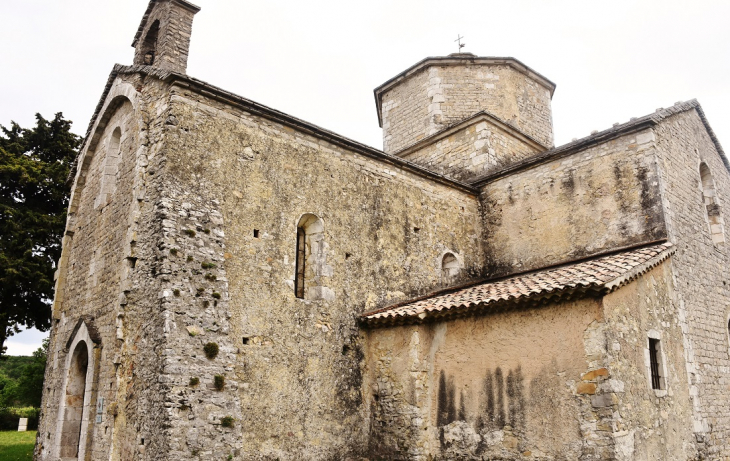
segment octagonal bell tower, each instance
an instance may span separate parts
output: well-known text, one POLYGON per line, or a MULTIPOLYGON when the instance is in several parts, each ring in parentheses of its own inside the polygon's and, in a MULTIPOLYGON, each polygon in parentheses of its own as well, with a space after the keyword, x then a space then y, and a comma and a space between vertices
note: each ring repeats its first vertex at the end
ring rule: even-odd
POLYGON ((470 53, 460 53, 442 57, 426 58, 378 87, 374 90, 380 125, 383 129, 383 151, 402 157, 456 179, 464 179, 480 175, 549 148, 553 146, 551 99, 556 86, 549 80, 513 58, 478 57, 470 53))

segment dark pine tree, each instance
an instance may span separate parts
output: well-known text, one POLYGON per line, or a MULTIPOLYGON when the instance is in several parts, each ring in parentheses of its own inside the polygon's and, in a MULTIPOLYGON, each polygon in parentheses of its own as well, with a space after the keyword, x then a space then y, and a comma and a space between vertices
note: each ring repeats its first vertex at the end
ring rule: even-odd
POLYGON ((0 142, 0 356, 4 355, 6 338, 19 331, 21 326, 46 331, 50 326, 51 315, 50 308, 54 286, 54 273, 61 254, 61 242, 65 224, 69 195, 68 174, 83 139, 70 132, 71 123, 60 112, 50 121, 36 113, 36 127, 23 129, 13 121, 9 130, 1 125, 0 142))

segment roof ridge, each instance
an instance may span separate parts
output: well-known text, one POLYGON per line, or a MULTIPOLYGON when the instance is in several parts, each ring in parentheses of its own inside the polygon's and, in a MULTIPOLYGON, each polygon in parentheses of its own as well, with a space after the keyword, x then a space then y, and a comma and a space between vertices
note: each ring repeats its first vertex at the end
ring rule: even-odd
POLYGON ((552 159, 572 154, 574 150, 579 151, 598 142, 607 140, 642 129, 646 126, 653 126, 674 115, 691 110, 696 110, 727 169, 730 173, 730 164, 714 132, 710 126, 698 100, 693 98, 689 100, 676 103, 670 107, 658 109, 654 112, 611 127, 553 148, 536 155, 515 163, 501 170, 489 173, 469 181, 472 186, 479 187, 493 180, 507 175, 515 171, 533 166, 552 159))
POLYGON ((501 129, 505 131, 514 131, 517 135, 522 136, 526 140, 519 140, 527 144, 532 143, 536 145, 531 147, 539 147, 544 152, 550 150, 550 147, 545 145, 510 122, 501 118, 487 110, 483 109, 473 114, 452 123, 432 134, 422 139, 418 140, 391 154, 395 156, 407 156, 437 142, 441 138, 448 137, 450 131, 454 130, 458 131, 476 123, 481 118, 488 118, 501 129))
MULTIPOLYGON (((477 196, 479 192, 469 184, 438 173, 408 160, 386 153, 378 149, 283 112, 182 73, 152 66, 115 64, 91 119, 79 153, 83 151, 90 138, 91 132, 117 76, 121 74, 141 73, 167 81, 177 78, 181 83, 201 87, 204 95, 229 105, 238 104, 254 115, 263 117, 281 124, 296 128, 325 142, 334 144, 354 152, 404 170, 410 173, 436 183, 477 196)), ((73 181, 76 171, 78 158, 72 166, 68 181, 73 181)))

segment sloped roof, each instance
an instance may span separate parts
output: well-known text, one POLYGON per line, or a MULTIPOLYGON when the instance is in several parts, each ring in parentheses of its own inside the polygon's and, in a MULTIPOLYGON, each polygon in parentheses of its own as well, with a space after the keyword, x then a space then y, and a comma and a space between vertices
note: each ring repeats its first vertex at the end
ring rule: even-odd
POLYGON ((365 324, 371 326, 406 324, 460 317, 473 314, 497 312, 521 305, 546 302, 558 299, 607 294, 625 284, 667 259, 676 249, 671 243, 660 243, 610 254, 582 261, 491 281, 481 282, 470 286, 453 288, 433 295, 364 314, 360 320, 365 324))
POLYGON ((627 134, 653 127, 671 116, 690 110, 696 110, 726 168, 730 173, 730 164, 725 153, 709 123, 700 104, 696 99, 679 102, 668 108, 658 109, 653 113, 640 117, 634 118, 627 122, 570 142, 525 159, 500 170, 488 173, 469 182, 476 187, 480 187, 498 178, 510 175, 515 172, 535 165, 571 155, 593 146, 627 134))
POLYGON ((474 196, 478 196, 479 190, 459 180, 453 179, 417 164, 366 145, 282 112, 212 85, 184 74, 152 66, 138 65, 126 66, 117 63, 110 74, 100 99, 89 123, 83 144, 79 150, 79 154, 71 167, 67 181, 70 185, 76 176, 79 159, 93 137, 92 131, 98 118, 102 113, 107 97, 119 75, 126 75, 138 73, 154 77, 169 83, 175 83, 231 106, 241 108, 248 112, 302 131, 330 143, 404 170, 474 196))

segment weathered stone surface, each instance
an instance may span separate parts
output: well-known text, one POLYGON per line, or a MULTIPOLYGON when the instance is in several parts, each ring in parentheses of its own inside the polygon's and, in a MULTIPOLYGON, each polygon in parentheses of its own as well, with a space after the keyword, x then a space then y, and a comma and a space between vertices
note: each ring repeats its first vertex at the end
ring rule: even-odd
POLYGON ((655 241, 667 237, 667 233, 653 142, 637 145, 635 134, 629 134, 583 150, 564 158, 549 159, 533 167, 520 169, 512 174, 497 178, 483 186, 481 196, 484 209, 483 213, 487 263, 490 275, 498 276, 540 268, 612 250, 655 241))
POLYGON ((591 372, 586 373, 582 376, 582 380, 585 381, 591 381, 595 380, 599 377, 608 377, 609 375, 608 370, 605 368, 600 368, 600 369, 589 371, 591 372))
POLYGON ((383 150, 388 153, 395 153, 481 111, 486 111, 499 118, 510 123, 548 148, 553 145, 551 102, 554 85, 520 63, 508 58, 499 59, 481 58, 471 55, 461 55, 426 60, 424 66, 418 66, 401 79, 387 83, 376 89, 376 96, 379 100, 383 133, 383 150))
POLYGON ((729 168, 697 102, 688 102, 552 151, 551 83, 513 59, 450 57, 416 71, 380 92, 386 152, 401 151, 401 160, 183 75, 195 7, 182 0, 153 0, 138 33, 136 67, 115 66, 76 165, 63 253, 59 265, 49 356, 36 456, 41 461, 71 456, 89 460, 272 459, 313 460, 723 459, 728 457, 730 362, 728 256, 723 215, 730 192, 729 168), (629 268, 614 285, 565 281, 566 290, 546 290, 524 302, 507 289, 498 310, 470 304, 467 315, 415 317, 386 328, 363 328, 361 314, 445 290, 457 297, 453 284, 469 283, 576 261, 669 240, 678 250, 640 271, 629 268), (152 66, 138 62, 150 44, 158 45, 152 66), (159 41, 146 40, 157 19, 159 41))

